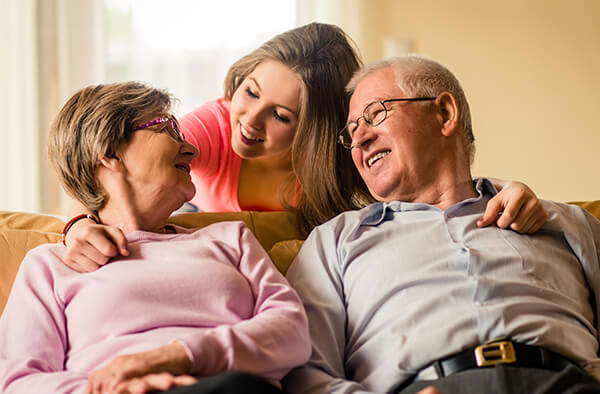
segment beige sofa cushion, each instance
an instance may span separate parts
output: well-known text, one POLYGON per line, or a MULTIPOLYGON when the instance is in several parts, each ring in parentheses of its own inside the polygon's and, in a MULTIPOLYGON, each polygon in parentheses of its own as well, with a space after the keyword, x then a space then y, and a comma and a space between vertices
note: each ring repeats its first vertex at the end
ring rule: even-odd
POLYGON ((61 233, 64 223, 61 219, 55 216, 31 213, 4 211, 0 211, 0 232, 7 229, 20 230, 33 230, 52 233, 61 233))
POLYGON ((25 255, 31 249, 45 243, 60 242, 61 238, 60 234, 33 230, 15 230, 9 229, 0 231, 0 312, 4 309, 11 287, 18 270, 19 266, 25 255))

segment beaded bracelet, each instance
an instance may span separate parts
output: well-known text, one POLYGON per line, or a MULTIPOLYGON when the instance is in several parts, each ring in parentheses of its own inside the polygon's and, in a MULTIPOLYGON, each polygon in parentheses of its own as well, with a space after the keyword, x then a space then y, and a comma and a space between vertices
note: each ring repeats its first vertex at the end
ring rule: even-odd
POLYGON ((99 221, 94 215, 90 214, 82 214, 77 216, 76 216, 69 220, 65 225, 62 231, 62 242, 66 247, 66 235, 70 228, 78 221, 86 218, 92 220, 97 224, 101 223, 99 221))

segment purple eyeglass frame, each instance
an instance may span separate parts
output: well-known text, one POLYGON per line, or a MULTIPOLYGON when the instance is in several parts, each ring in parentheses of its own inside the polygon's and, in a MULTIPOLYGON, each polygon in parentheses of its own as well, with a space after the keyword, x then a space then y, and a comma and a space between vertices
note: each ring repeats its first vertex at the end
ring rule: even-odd
POLYGON ((133 127, 131 131, 136 131, 142 129, 153 126, 154 125, 164 123, 172 119, 166 117, 161 117, 163 118, 158 118, 145 123, 133 127))
MULTIPOLYGON (((131 131, 136 131, 153 126, 159 124, 165 123, 170 121, 175 134, 176 139, 181 141, 185 141, 185 137, 181 132, 178 126, 177 120, 174 116, 170 115, 171 116, 166 116, 152 120, 143 124, 138 125, 133 127, 131 131)), ((173 133, 168 133, 171 134, 173 133)))

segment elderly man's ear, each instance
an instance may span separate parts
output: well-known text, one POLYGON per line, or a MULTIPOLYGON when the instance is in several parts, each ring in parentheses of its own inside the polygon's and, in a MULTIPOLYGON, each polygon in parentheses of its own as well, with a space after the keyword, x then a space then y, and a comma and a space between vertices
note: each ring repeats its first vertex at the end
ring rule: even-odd
POLYGON ((444 136, 449 136, 458 128, 459 122, 459 111, 455 97, 451 93, 447 92, 443 92, 437 97, 436 102, 439 108, 442 121, 442 127, 441 131, 444 136))

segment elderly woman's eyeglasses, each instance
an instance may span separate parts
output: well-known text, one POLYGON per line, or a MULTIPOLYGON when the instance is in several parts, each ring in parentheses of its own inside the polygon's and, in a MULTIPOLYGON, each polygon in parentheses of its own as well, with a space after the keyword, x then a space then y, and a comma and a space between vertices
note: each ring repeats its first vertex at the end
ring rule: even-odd
POLYGON ((152 120, 143 124, 138 125, 132 128, 132 131, 135 131, 151 127, 156 125, 165 124, 164 126, 160 128, 157 132, 161 132, 165 131, 172 137, 176 140, 180 142, 185 141, 185 138, 179 127, 178 122, 174 116, 169 115, 163 117, 152 120))
POLYGON ((342 144, 344 148, 351 149, 352 147, 352 141, 355 133, 359 125, 358 123, 361 118, 363 118, 366 124, 372 127, 377 126, 383 122, 387 117, 389 109, 386 107, 386 103, 390 102, 403 101, 413 102, 420 101, 428 101, 435 100, 437 97, 421 97, 417 98, 404 98, 390 99, 379 101, 374 101, 366 105, 361 116, 354 121, 347 123, 345 127, 339 132, 338 138, 338 142, 342 144))

